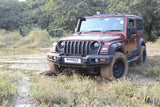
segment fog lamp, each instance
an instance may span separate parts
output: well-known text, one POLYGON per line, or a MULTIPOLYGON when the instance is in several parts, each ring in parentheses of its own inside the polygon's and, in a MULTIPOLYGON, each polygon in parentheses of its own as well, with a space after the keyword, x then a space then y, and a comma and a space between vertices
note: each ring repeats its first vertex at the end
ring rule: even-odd
POLYGON ((95 62, 98 63, 99 61, 99 59, 95 59, 95 62))

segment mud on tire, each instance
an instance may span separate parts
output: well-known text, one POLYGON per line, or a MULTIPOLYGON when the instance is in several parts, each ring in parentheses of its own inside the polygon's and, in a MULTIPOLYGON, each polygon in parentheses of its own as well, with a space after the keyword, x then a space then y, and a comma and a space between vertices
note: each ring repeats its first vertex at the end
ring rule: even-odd
POLYGON ((60 70, 59 72, 58 66, 53 63, 54 62, 49 62, 50 72, 51 72, 57 75, 58 73, 59 75, 60 70))
POLYGON ((106 66, 102 67, 101 68, 101 76, 106 79, 109 80, 113 80, 118 79, 127 75, 128 73, 128 63, 127 58, 123 53, 117 52, 116 52, 113 57, 112 63, 106 66))

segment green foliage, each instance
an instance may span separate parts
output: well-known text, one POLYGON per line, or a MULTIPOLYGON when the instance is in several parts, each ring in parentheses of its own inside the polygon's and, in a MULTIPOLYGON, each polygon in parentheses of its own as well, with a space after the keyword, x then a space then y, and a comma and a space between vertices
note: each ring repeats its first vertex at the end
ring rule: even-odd
POLYGON ((157 29, 160 29, 160 23, 159 18, 160 16, 159 11, 156 10, 159 8, 160 2, 157 0, 142 0, 138 2, 137 2, 135 6, 136 9, 133 11, 137 14, 143 17, 144 21, 143 20, 145 33, 148 35, 148 40, 151 40, 152 38, 152 34, 154 33, 158 35, 159 35, 159 30, 157 29))
POLYGON ((77 22, 78 18, 78 17, 95 15, 98 11, 102 13, 112 13, 133 14, 138 15, 142 17, 143 17, 144 21, 143 20, 145 33, 147 35, 147 39, 151 40, 153 38, 152 35, 160 35, 160 19, 159 21, 160 13, 159 14, 160 7, 160 1, 158 0, 125 0, 116 0, 118 1, 110 0, 84 0, 86 1, 78 0, 27 0, 24 2, 20 2, 17 0, 1 0, 0 3, 0 28, 12 31, 10 30, 15 30, 19 29, 22 36, 24 36, 28 34, 30 30, 34 29, 35 28, 39 28, 43 30, 47 30, 52 37, 58 37, 62 36, 66 34, 66 30, 70 32, 73 32, 77 22))
POLYGON ((58 40, 59 38, 57 37, 51 38, 46 30, 34 29, 31 31, 30 32, 30 33, 24 37, 22 37, 19 33, 19 31, 10 31, 0 30, 0 46, 1 48, 10 47, 19 47, 19 48, 23 47, 34 48, 43 47, 47 47, 51 46, 51 45, 53 42, 58 40))
POLYGON ((33 48, 40 47, 49 47, 53 42, 57 40, 57 38, 51 38, 46 30, 35 29, 33 30, 26 36, 17 43, 18 46, 25 47, 33 48))
POLYGON ((18 31, 13 31, 11 32, 3 30, 0 30, 0 45, 1 49, 3 47, 11 47, 9 46, 14 47, 15 47, 17 42, 22 38, 18 31))
MULTIPOLYGON (((99 0, 99 2, 98 2, 95 0, 90 1, 72 0, 71 1, 65 0, 50 0, 45 6, 47 11, 52 17, 54 19, 53 22, 50 23, 48 29, 49 32, 53 32, 58 29, 69 30, 73 31, 76 26, 76 24, 79 16, 80 17, 93 15, 97 12, 95 11, 99 11, 104 12, 103 7, 106 3, 105 4, 104 0, 99 0)), ((49 33, 53 36, 58 36, 54 33, 49 33)), ((61 34, 58 35, 59 37, 61 34)))
POLYGON ((23 8, 21 4, 18 0, 1 0, 0 3, 0 21, 1 19, 0 23, 0 27, 1 29, 10 30, 14 30, 18 29, 21 24, 21 18, 22 20, 21 15, 21 13, 23 8))
POLYGON ((20 34, 23 36, 25 36, 29 34, 30 30, 28 26, 22 25, 24 26, 20 28, 20 34))

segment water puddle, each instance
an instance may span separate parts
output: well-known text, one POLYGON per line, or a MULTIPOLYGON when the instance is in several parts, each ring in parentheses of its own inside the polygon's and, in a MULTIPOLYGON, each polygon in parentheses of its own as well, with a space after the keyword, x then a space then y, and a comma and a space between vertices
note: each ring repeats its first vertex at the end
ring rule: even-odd
POLYGON ((4 67, 6 65, 0 65, 0 68, 4 67))
POLYGON ((30 77, 26 76, 28 75, 22 74, 22 76, 20 80, 19 79, 17 83, 18 85, 18 90, 16 95, 15 95, 11 98, 10 98, 8 102, 9 102, 8 105, 12 106, 21 107, 23 106, 24 107, 28 106, 26 107, 31 107, 35 106, 36 102, 31 98, 29 91, 29 87, 31 84, 32 83, 28 81, 30 81, 30 77))
POLYGON ((15 69, 28 70, 29 71, 33 70, 37 71, 42 72, 48 69, 45 69, 49 67, 48 66, 47 64, 14 64, 10 66, 7 68, 15 69))
MULTIPOLYGON (((8 102, 7 106, 24 107, 31 107, 36 106, 36 102, 31 96, 29 91, 29 87, 32 85, 30 81, 37 75, 38 75, 42 72, 49 69, 48 63, 46 59, 46 53, 39 53, 27 55, 19 55, 21 52, 13 52, 10 54, 7 53, 7 48, 4 53, 4 55, 1 55, 3 52, 0 54, 0 71, 10 72, 17 71, 18 71, 21 76, 21 79, 17 81, 18 89, 16 95, 15 95, 9 99, 8 98, 8 102), (3 56, 6 55, 8 56, 3 56), (17 55, 15 54, 19 54, 17 55)), ((32 53, 31 51, 28 53, 32 53)))

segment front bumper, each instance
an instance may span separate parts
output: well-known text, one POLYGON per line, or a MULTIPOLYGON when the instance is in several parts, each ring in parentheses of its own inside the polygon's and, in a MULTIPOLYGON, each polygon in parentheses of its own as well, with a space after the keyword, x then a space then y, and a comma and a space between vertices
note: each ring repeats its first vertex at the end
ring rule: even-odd
POLYGON ((111 63, 113 58, 113 55, 88 55, 84 57, 80 56, 67 56, 57 53, 47 53, 47 60, 52 62, 58 65, 63 66, 73 67, 88 68, 93 68, 107 65, 111 63), (80 59, 81 63, 71 63, 65 62, 65 58, 71 58, 80 59), (99 61, 94 61, 97 60, 99 61))

